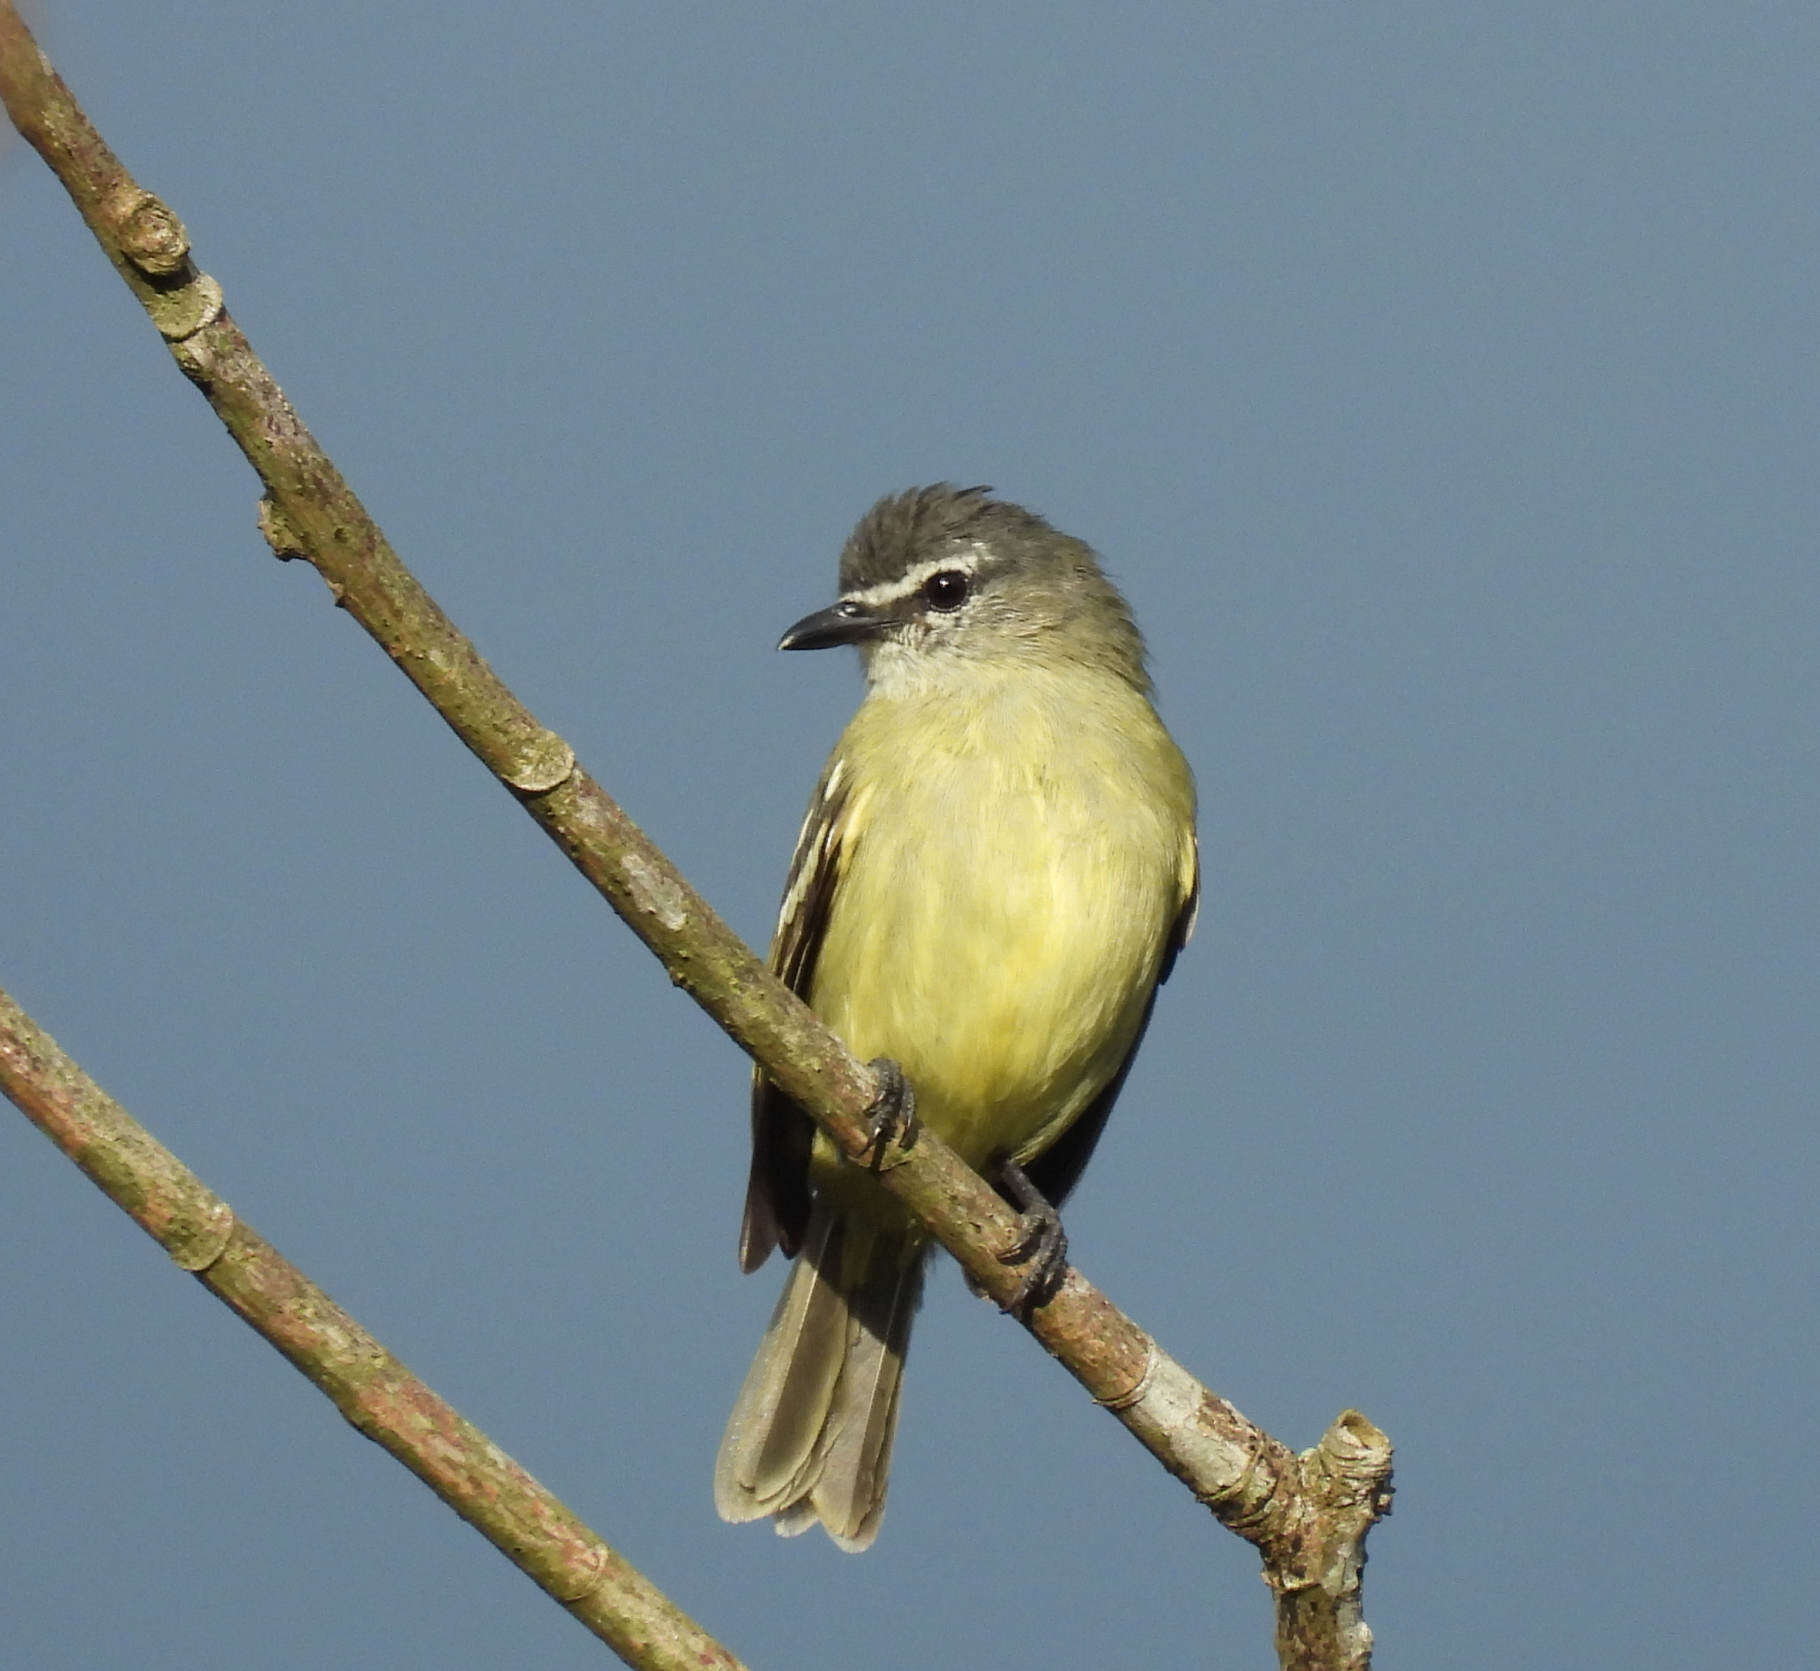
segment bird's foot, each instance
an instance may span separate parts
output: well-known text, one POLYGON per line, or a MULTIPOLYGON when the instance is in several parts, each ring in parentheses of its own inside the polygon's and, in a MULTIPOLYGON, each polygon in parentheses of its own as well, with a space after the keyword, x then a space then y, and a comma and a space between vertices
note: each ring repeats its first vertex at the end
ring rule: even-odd
POLYGON ((856 1160, 875 1173, 882 1170, 886 1152, 895 1143, 901 1152, 907 1152, 914 1146, 920 1131, 920 1122, 916 1113, 914 1092, 899 1066, 891 1058, 879 1057, 868 1063, 879 1089, 869 1109, 870 1135, 856 1160))
POLYGON ((1015 1295, 1001 1306, 1009 1315, 1026 1322, 1035 1311, 1052 1300, 1068 1272, 1068 1241, 1056 1209, 1035 1186, 1022 1167, 1007 1159, 1001 1163, 993 1178, 996 1189, 1020 1212, 1020 1236, 1013 1246, 999 1255, 1001 1263, 1011 1266, 1029 1264, 1015 1295))

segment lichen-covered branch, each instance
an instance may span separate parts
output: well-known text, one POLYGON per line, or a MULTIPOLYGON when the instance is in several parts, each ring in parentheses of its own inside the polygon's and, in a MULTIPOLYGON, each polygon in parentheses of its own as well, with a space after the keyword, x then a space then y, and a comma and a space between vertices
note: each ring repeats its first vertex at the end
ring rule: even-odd
MULTIPOLYGON (((193 265, 180 221, 125 173, 38 53, 8 0, 0 0, 0 91, 15 122, 58 175, 90 227, 265 484, 260 527, 279 557, 305 559, 325 580, 335 600, 364 627, 690 994, 851 1155, 865 1150, 877 1088, 868 1070, 773 977, 575 759, 571 749, 518 702, 411 575, 292 410, 224 307, 219 286, 193 265)), ((1030 1331, 1226 1525, 1258 1546, 1278 1605, 1279 1653, 1291 1667, 1356 1668, 1368 1664, 1370 1639, 1358 1608, 1364 1534, 1388 1503, 1390 1444, 1365 1418, 1348 1411, 1315 1449, 1299 1458, 1205 1388, 1073 1269, 1053 1298, 1029 1319, 1030 1331)), ((930 1133, 911 1150, 890 1149, 880 1174, 985 1291, 1004 1303, 1017 1296, 1024 1272, 998 1257, 1018 1245, 1021 1229, 1009 1206, 930 1133)))

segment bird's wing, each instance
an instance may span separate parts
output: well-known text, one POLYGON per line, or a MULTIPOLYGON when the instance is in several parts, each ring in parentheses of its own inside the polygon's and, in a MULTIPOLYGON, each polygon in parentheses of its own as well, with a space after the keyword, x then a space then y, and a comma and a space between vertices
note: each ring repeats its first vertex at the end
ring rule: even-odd
POLYGON ((1058 1207, 1077 1183, 1095 1148, 1143 1040, 1154 1006, 1156 990, 1171 974, 1177 956, 1192 935, 1198 915, 1201 883, 1197 841, 1192 838, 1184 856, 1184 897, 1170 927, 1157 978, 1127 1052, 1117 1071, 1083 1112, 1048 1149, 1025 1165, 1025 1174, 1050 1204, 1058 1207))
MULTIPOLYGON (((753 1146, 750 1176, 740 1240, 741 1270, 755 1270, 776 1246, 792 1257, 800 1247, 811 1207, 808 1172, 814 1129, 811 1119, 768 1079, 761 1068, 754 1068, 751 1102, 753 1146)), ((823 774, 798 837, 768 960, 770 968, 798 996, 807 999, 838 878, 849 788, 845 761, 837 754, 823 774)))
POLYGON ((1183 902, 1174 919, 1159 970, 1157 982, 1159 986, 1170 977, 1177 955, 1190 941, 1197 923, 1201 897, 1201 876, 1198 849, 1198 837, 1191 830, 1183 857, 1183 902))

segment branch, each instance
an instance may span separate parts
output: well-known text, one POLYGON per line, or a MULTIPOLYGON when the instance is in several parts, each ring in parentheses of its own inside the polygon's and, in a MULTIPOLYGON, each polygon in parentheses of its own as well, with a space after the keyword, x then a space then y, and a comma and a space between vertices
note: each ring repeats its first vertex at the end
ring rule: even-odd
POLYGON ((740 1662, 529 1474, 413 1374, 355 1320, 254 1231, 81 1070, 4 992, 0 990, 0 1089, 184 1269, 280 1351, 329 1399, 356 1430, 386 1449, 637 1671, 739 1671, 740 1662))
MULTIPOLYGON (((760 963, 576 760, 571 748, 519 703, 408 571, 291 408, 224 307, 220 286, 192 264, 182 223, 120 166, 31 41, 9 0, 0 0, 0 92, 15 123, 59 177, 88 225, 265 485, 260 527, 278 557, 306 559, 357 620, 704 1010, 852 1157, 865 1151, 879 1089, 868 1069, 760 963)), ((1203 1386, 1074 1269, 1027 1325, 1042 1344, 1229 1528, 1257 1546, 1277 1602, 1278 1655, 1285 1668, 1364 1668, 1371 1640, 1359 1606, 1364 1534, 1388 1506, 1391 1451, 1386 1437, 1357 1412, 1343 1412, 1313 1451, 1297 1456, 1203 1386)), ((1019 1245, 1020 1225, 1008 1205, 931 1132, 910 1150, 888 1149, 880 1180, 923 1221, 981 1288, 1004 1305, 1019 1293, 1023 1271, 999 1258, 1019 1245)))

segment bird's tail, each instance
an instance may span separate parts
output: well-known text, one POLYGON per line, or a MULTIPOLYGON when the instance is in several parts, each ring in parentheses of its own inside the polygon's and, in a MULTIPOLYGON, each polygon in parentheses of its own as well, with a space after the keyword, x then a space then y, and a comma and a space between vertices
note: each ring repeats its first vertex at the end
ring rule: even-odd
POLYGON ((841 1549, 858 1552, 876 1538, 886 1492, 905 1350, 921 1289, 927 1242, 899 1227, 865 1222, 818 1200, 812 1212, 803 1245, 739 1394, 718 1453, 714 1495, 720 1517, 735 1523, 773 1515, 780 1535, 796 1535, 818 1521, 841 1549))

